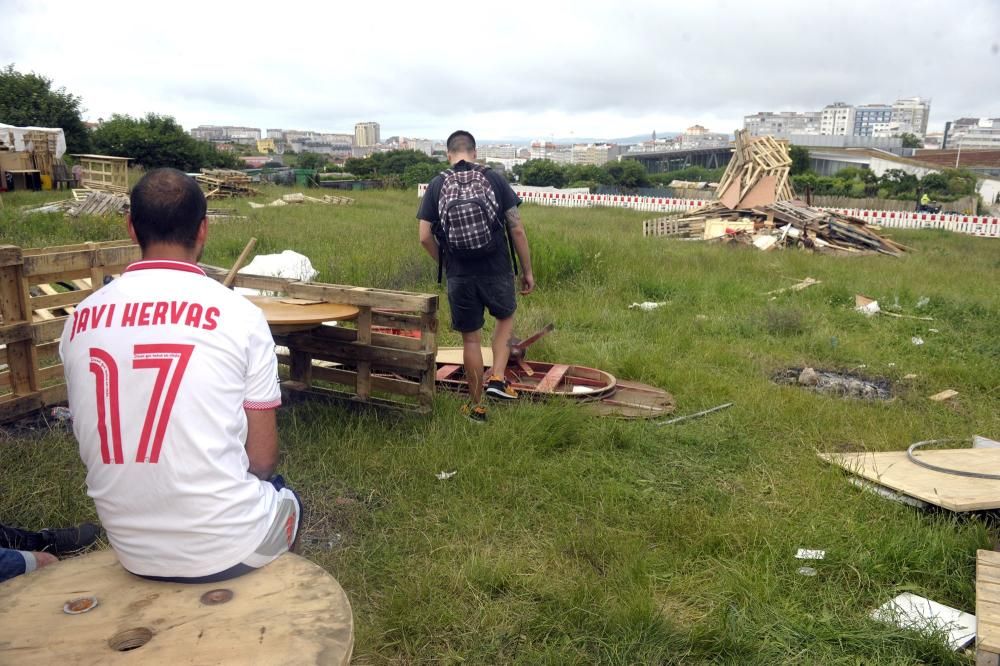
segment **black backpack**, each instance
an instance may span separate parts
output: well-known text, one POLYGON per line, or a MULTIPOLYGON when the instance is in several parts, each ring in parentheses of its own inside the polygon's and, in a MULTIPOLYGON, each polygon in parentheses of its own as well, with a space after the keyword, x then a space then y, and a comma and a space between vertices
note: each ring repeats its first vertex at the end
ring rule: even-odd
MULTIPOLYGON (((486 176, 489 168, 479 165, 472 165, 471 169, 459 171, 449 169, 442 172, 443 181, 438 198, 438 208, 439 220, 437 234, 439 242, 439 264, 438 281, 441 281, 444 252, 460 259, 473 259, 488 256, 495 251, 501 235, 506 235, 506 226, 492 185, 486 176)), ((515 274, 517 270, 516 257, 511 239, 507 236, 515 274)))

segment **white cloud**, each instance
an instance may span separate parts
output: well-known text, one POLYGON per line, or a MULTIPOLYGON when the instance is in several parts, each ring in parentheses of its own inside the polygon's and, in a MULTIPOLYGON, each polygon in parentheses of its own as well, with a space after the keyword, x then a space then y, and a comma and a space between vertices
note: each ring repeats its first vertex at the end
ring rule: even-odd
POLYGON ((761 110, 815 110, 832 101, 868 103, 915 95, 933 98, 931 127, 962 115, 1000 115, 1000 56, 997 51, 1000 5, 993 0, 968 0, 950 5, 927 1, 814 3, 802 2, 554 2, 513 0, 505 3, 439 2, 294 3, 182 1, 159 5, 135 2, 47 3, 0 0, 0 65, 13 62, 20 71, 36 71, 83 98, 89 120, 117 113, 172 115, 187 127, 204 123, 351 131, 357 120, 378 120, 385 133, 441 138, 460 125, 483 137, 612 136, 680 129, 697 122, 721 132, 740 126, 743 115, 761 110))

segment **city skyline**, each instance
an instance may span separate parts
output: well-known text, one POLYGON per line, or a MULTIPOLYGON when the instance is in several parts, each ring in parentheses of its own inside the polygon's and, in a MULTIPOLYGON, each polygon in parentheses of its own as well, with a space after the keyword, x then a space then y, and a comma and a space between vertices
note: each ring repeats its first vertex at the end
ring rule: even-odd
POLYGON ((154 24, 135 25, 132 5, 111 2, 99 13, 81 5, 54 6, 17 0, 0 0, 6 35, 0 44, 0 64, 43 74, 82 99, 88 121, 118 113, 140 116, 150 112, 173 116, 187 129, 203 124, 295 128, 327 132, 350 132, 356 122, 375 117, 386 135, 440 139, 462 127, 487 140, 608 139, 682 130, 696 123, 722 133, 741 128, 744 116, 761 111, 816 111, 837 100, 860 105, 917 95, 934 101, 928 131, 940 132, 945 122, 961 117, 993 117, 1000 108, 1000 45, 994 32, 1000 21, 1000 4, 986 0, 970 0, 951 13, 935 2, 879 3, 848 2, 825 6, 773 1, 748 6, 719 1, 681 5, 639 1, 622 7, 593 2, 562 5, 513 1, 501 11, 444 1, 432 11, 402 3, 310 7, 294 24, 292 39, 273 40, 278 9, 272 3, 210 4, 181 1, 154 24), (478 57, 447 59, 451 16, 459 17, 469 34, 467 48, 478 57), (86 61, 100 66, 82 66, 80 36, 87 35, 86 61), (36 37, 39 24, 47 27, 44 48, 36 37))

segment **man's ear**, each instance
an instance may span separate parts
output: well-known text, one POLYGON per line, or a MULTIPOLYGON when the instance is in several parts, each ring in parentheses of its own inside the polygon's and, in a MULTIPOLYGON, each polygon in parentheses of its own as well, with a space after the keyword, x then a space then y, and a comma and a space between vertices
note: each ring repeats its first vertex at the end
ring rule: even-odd
POLYGON ((201 221, 196 237, 196 243, 199 245, 204 246, 207 238, 208 228, 207 216, 201 221))
POLYGON ((126 215, 126 224, 128 233, 131 239, 134 243, 138 244, 138 240, 134 228, 130 212, 128 213, 126 215))

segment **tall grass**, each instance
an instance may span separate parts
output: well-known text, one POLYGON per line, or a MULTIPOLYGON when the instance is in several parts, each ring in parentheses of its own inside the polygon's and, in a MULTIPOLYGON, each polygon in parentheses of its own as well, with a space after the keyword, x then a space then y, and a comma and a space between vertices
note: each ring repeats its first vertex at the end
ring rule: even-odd
MULTIPOLYGON (((904 590, 973 612, 975 551, 994 543, 988 517, 920 512, 856 490, 815 453, 847 449, 898 450, 921 438, 1000 434, 1000 299, 998 242, 936 232, 899 232, 894 236, 917 250, 902 258, 841 258, 641 238, 641 214, 628 211, 526 207, 522 213, 534 252, 538 292, 520 301, 517 327, 522 336, 552 320, 557 329, 529 351, 533 358, 577 362, 672 390, 682 414, 732 400, 736 407, 687 424, 665 427, 584 417, 573 405, 528 403, 493 408, 486 428, 466 422, 458 413, 458 397, 440 395, 432 418, 414 419, 311 403, 281 409, 282 471, 310 505, 307 555, 334 574, 351 597, 357 629, 356 653, 359 663, 789 663, 855 664, 970 663, 937 640, 875 623, 868 611, 904 590), (769 381, 776 369, 802 365, 858 371, 895 382, 896 399, 878 404, 831 398, 769 381), (933 316, 934 322, 862 316, 852 311, 855 292, 903 310, 933 316), (815 578, 800 576, 794 554, 799 546, 828 550, 815 578), (808 275, 822 283, 803 291, 763 295, 808 275), (925 397, 946 387, 961 393, 954 404, 931 403, 925 397), (667 302, 652 313, 626 309, 634 301, 667 302), (445 482, 433 476, 442 469, 459 473, 445 482)), ((417 246, 414 193, 359 192, 353 207, 296 206, 251 211, 238 200, 249 221, 212 225, 204 261, 227 267, 253 234, 262 253, 291 249, 307 254, 326 282, 437 292, 436 269, 417 246)), ((66 523, 94 517, 72 436, 62 429, 0 434, 0 520, 28 525, 66 523)), ((4 242, 35 245, 124 237, 120 223, 18 214, 24 196, 6 199, 0 222, 4 242)), ((441 345, 457 344, 443 298, 441 345)), ((261 202, 290 190, 271 189, 261 202)))

